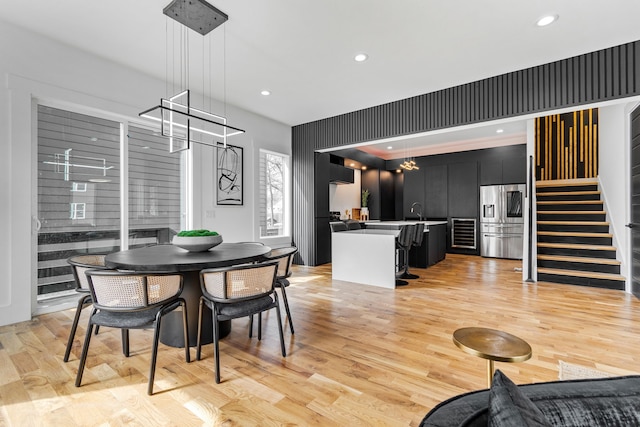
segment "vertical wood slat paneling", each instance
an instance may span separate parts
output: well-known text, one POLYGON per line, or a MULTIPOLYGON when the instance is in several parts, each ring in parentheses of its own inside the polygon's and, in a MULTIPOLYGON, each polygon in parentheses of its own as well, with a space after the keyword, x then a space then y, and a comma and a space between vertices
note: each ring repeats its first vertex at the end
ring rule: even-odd
MULTIPOLYGON (((640 40, 623 45, 454 87, 346 114, 296 126, 292 130, 292 148, 294 164, 294 200, 294 238, 300 250, 299 259, 305 258, 305 264, 315 265, 315 237, 313 233, 314 214, 313 209, 313 154, 315 150, 341 147, 345 145, 487 121, 632 96, 639 95, 638 84, 640 80, 640 40), (464 111, 469 107, 473 108, 468 114, 464 111)), ((592 158, 591 166, 597 168, 597 160, 592 158)))
POLYGON ((535 132, 536 180, 546 180, 580 178, 592 178, 597 176, 598 171, 597 164, 598 160, 597 131, 598 109, 591 109, 544 117, 535 119, 535 132))

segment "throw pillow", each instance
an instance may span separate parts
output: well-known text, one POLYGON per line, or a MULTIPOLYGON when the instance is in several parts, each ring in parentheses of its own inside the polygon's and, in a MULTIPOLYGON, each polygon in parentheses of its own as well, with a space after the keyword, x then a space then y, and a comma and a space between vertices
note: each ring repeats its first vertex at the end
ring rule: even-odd
POLYGON ((530 399, 526 397, 510 379, 499 370, 497 370, 494 375, 489 396, 489 420, 488 424, 490 427, 517 426, 526 426, 530 427, 551 426, 543 414, 530 399))

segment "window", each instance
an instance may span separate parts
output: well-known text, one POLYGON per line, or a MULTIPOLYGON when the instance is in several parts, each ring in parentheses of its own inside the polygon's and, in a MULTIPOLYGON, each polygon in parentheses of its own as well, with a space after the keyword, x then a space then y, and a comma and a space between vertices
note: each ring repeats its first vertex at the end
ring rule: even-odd
POLYGON ((289 233, 289 159, 287 155, 272 152, 264 150, 260 150, 260 204, 259 209, 260 233, 260 237, 284 236, 289 233))
POLYGON ((70 206, 70 219, 85 219, 85 214, 86 204, 84 203, 71 203, 70 206))

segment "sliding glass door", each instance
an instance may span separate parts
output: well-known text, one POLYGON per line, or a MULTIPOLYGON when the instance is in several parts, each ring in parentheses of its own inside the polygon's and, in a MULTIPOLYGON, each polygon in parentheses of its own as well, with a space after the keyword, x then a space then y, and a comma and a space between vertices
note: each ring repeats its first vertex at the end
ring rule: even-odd
POLYGON ((66 260, 73 255, 107 253, 125 248, 167 243, 183 225, 186 217, 185 200, 184 153, 169 154, 165 140, 152 131, 139 126, 75 112, 39 105, 37 112, 37 171, 38 231, 37 246, 38 266, 36 287, 38 308, 55 306, 76 298, 74 279, 66 260), (128 170, 122 171, 120 167, 123 156, 127 156, 128 170), (121 183, 125 183, 128 195, 125 200, 121 191, 121 183), (123 211, 130 213, 124 222, 120 217, 123 211), (120 237, 124 235, 128 237, 123 244, 120 237), (127 230, 122 233, 123 223, 127 230))
POLYGON ((128 129, 129 165, 128 187, 129 213, 129 248, 160 244, 169 243, 174 235, 183 228, 186 217, 186 208, 182 191, 185 187, 184 176, 181 171, 186 169, 183 165, 185 152, 175 153, 169 153, 167 149, 167 141, 157 133, 137 126, 129 125, 128 129))

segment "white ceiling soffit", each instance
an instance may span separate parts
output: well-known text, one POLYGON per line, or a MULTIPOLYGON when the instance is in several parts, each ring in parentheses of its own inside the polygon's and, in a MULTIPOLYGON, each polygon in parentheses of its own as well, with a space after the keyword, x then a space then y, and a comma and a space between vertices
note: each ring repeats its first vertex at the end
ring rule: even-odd
MULTIPOLYGON (((325 0, 321 1, 251 0, 211 0, 210 3, 228 15, 230 20, 209 34, 225 46, 226 86, 221 75, 214 75, 213 96, 223 100, 225 85, 227 103, 289 125, 296 125, 346 113, 613 46, 640 39, 640 1, 622 0, 597 1, 593 0, 542 0, 516 3, 512 0, 463 1, 401 0, 393 2, 378 0, 325 0), (545 14, 558 14, 560 19, 548 27, 536 28, 535 21, 545 14), (352 59, 357 52, 367 52, 369 60, 359 63, 352 59), (269 97, 259 93, 266 89, 272 93, 269 97)), ((61 42, 165 80, 165 59, 168 19, 161 11, 171 0, 112 0, 106 1, 68 0, 4 0, 0 9, 0 19, 61 42)), ((191 83, 202 82, 201 70, 202 48, 197 46, 198 34, 193 32, 190 60, 191 83)), ((149 106, 141 100, 140 111, 149 106)))

